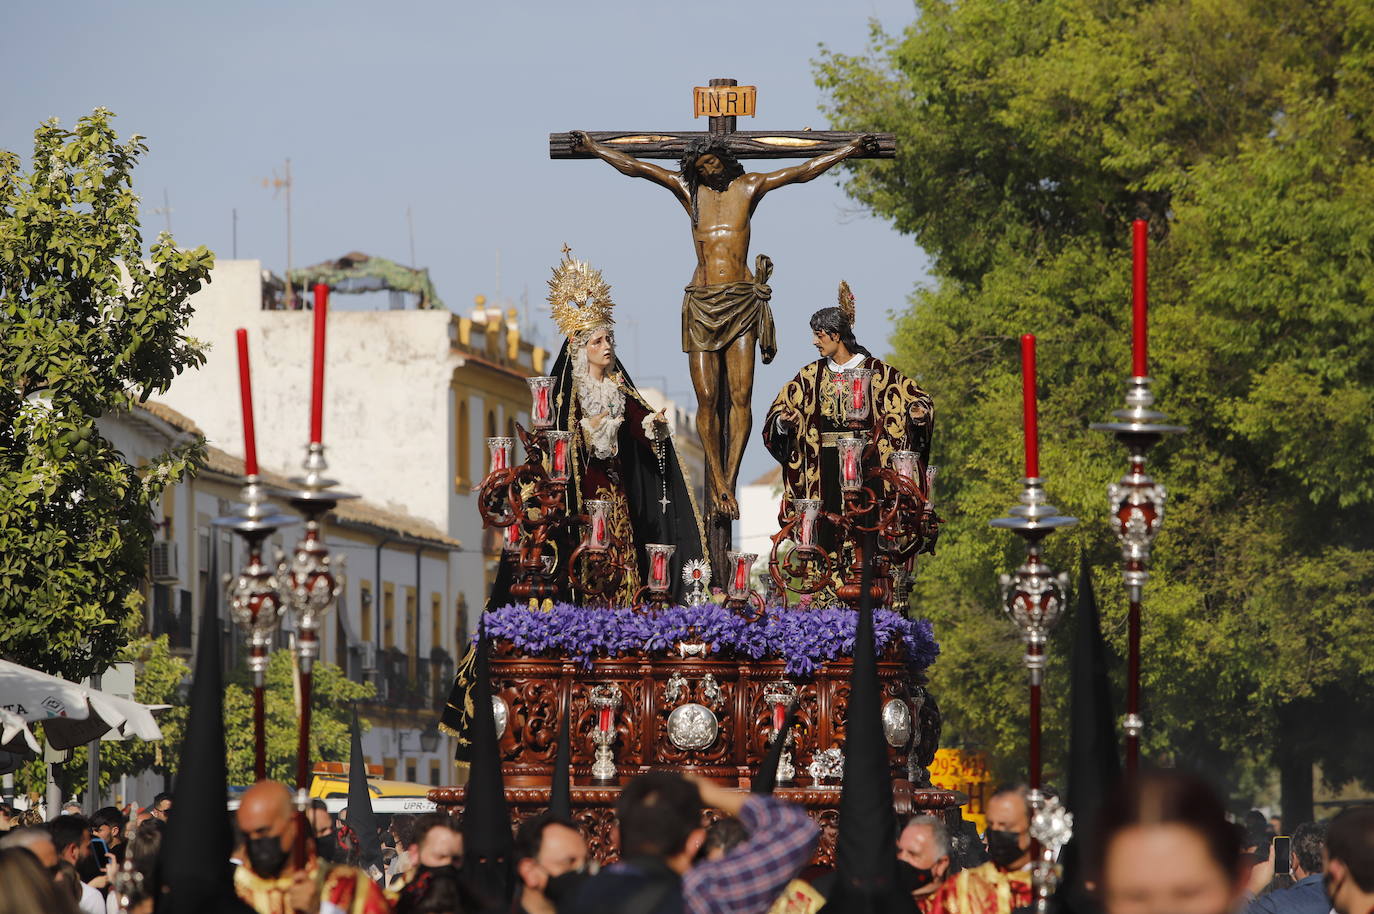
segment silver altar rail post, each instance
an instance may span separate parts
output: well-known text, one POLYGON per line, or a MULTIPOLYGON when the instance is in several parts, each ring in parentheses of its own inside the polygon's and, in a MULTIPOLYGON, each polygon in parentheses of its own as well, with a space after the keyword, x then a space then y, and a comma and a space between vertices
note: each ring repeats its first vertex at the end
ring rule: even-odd
MULTIPOLYGON (((1012 574, 1001 574, 1000 580, 1005 612, 1018 627, 1026 646, 1024 661, 1028 673, 1030 733, 1028 782, 1033 821, 1048 808, 1042 791, 1041 698, 1048 634, 1062 614, 1069 582, 1067 573, 1054 573, 1042 559, 1042 540, 1055 530, 1075 525, 1078 519, 1060 514, 1056 507, 1046 502, 1042 480, 1036 476, 1021 480, 1025 487, 1020 496, 1020 503, 1009 510, 1008 515, 991 521, 991 527, 1011 530, 1026 541, 1026 561, 1012 574)), ((1032 846, 1034 898, 1037 912, 1044 914, 1056 879, 1052 864, 1047 864, 1038 838, 1032 846)))
POLYGON ((1128 450, 1128 468, 1121 481, 1108 484, 1109 515, 1115 532, 1122 546, 1123 578, 1128 594, 1128 642, 1127 711, 1124 721, 1127 778, 1134 779, 1139 769, 1140 739, 1144 723, 1140 711, 1140 643, 1143 591, 1148 578, 1151 546, 1163 523, 1167 492, 1163 485, 1154 481, 1145 471, 1146 454, 1151 447, 1165 436, 1184 432, 1186 427, 1168 424, 1166 415, 1153 409, 1154 397, 1150 389, 1152 378, 1133 375, 1127 381, 1126 408, 1112 412, 1118 421, 1092 424, 1091 429, 1111 432, 1128 450))

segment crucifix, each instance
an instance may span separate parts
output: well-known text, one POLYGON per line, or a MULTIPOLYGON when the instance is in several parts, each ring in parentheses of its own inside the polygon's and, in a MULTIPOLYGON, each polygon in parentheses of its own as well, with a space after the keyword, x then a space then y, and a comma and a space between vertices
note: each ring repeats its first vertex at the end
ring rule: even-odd
POLYGON ((694 89, 694 117, 708 116, 707 132, 630 131, 550 133, 550 158, 599 158, 628 176, 648 179, 673 193, 690 218, 696 266, 683 303, 682 338, 698 403, 697 426, 705 450, 708 544, 716 580, 724 580, 726 550, 731 546, 732 520, 740 516, 735 493, 740 463, 752 425, 751 402, 756 344, 766 365, 777 351, 767 282, 773 263, 759 254, 751 271, 748 261, 751 215, 763 196, 773 189, 812 180, 846 158, 893 158, 896 144, 894 135, 827 131, 736 131, 737 117, 756 114, 756 87, 738 85, 734 79, 712 79, 709 86, 694 89), (739 160, 749 158, 806 158, 806 162, 769 172, 745 172, 739 160), (649 159, 677 159, 677 172, 653 163, 649 159))

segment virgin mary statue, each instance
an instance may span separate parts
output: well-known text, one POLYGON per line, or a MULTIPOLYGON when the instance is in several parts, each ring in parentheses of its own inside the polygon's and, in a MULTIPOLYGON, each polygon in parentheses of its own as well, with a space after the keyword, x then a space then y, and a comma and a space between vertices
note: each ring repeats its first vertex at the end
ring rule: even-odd
MULTIPOLYGON (((574 432, 572 479, 568 489, 569 513, 586 513, 585 502, 596 499, 608 502, 607 528, 624 545, 625 573, 611 605, 629 605, 647 578, 646 543, 674 544, 673 569, 704 555, 704 532, 692 489, 673 442, 663 410, 655 411, 639 392, 616 355, 610 289, 597 269, 572 257, 568 248, 549 281, 551 310, 565 341, 552 369, 557 427, 574 432)), ((680 600, 683 588, 680 574, 672 573, 673 593, 680 600)))

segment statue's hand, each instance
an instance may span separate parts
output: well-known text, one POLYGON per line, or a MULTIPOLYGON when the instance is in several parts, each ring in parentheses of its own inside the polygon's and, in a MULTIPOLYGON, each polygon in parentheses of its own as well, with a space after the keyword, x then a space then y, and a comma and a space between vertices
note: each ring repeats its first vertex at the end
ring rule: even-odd
POLYGON ((579 130, 571 130, 569 134, 573 151, 581 151, 585 149, 590 149, 592 142, 590 138, 585 131, 579 130))
POLYGON ((864 134, 857 138, 855 142, 856 152, 862 152, 868 154, 874 154, 878 152, 879 146, 876 136, 872 134, 864 134))

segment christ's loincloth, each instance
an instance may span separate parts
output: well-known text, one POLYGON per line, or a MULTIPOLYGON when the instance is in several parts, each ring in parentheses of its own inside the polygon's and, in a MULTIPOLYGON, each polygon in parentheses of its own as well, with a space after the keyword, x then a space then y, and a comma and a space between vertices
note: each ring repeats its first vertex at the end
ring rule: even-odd
POLYGON ((775 329, 770 305, 771 289, 766 283, 772 271, 772 260, 761 254, 756 257, 754 281, 689 286, 685 288, 682 316, 683 352, 718 351, 727 347, 741 336, 751 331, 756 334, 764 364, 770 363, 777 352, 775 329))

